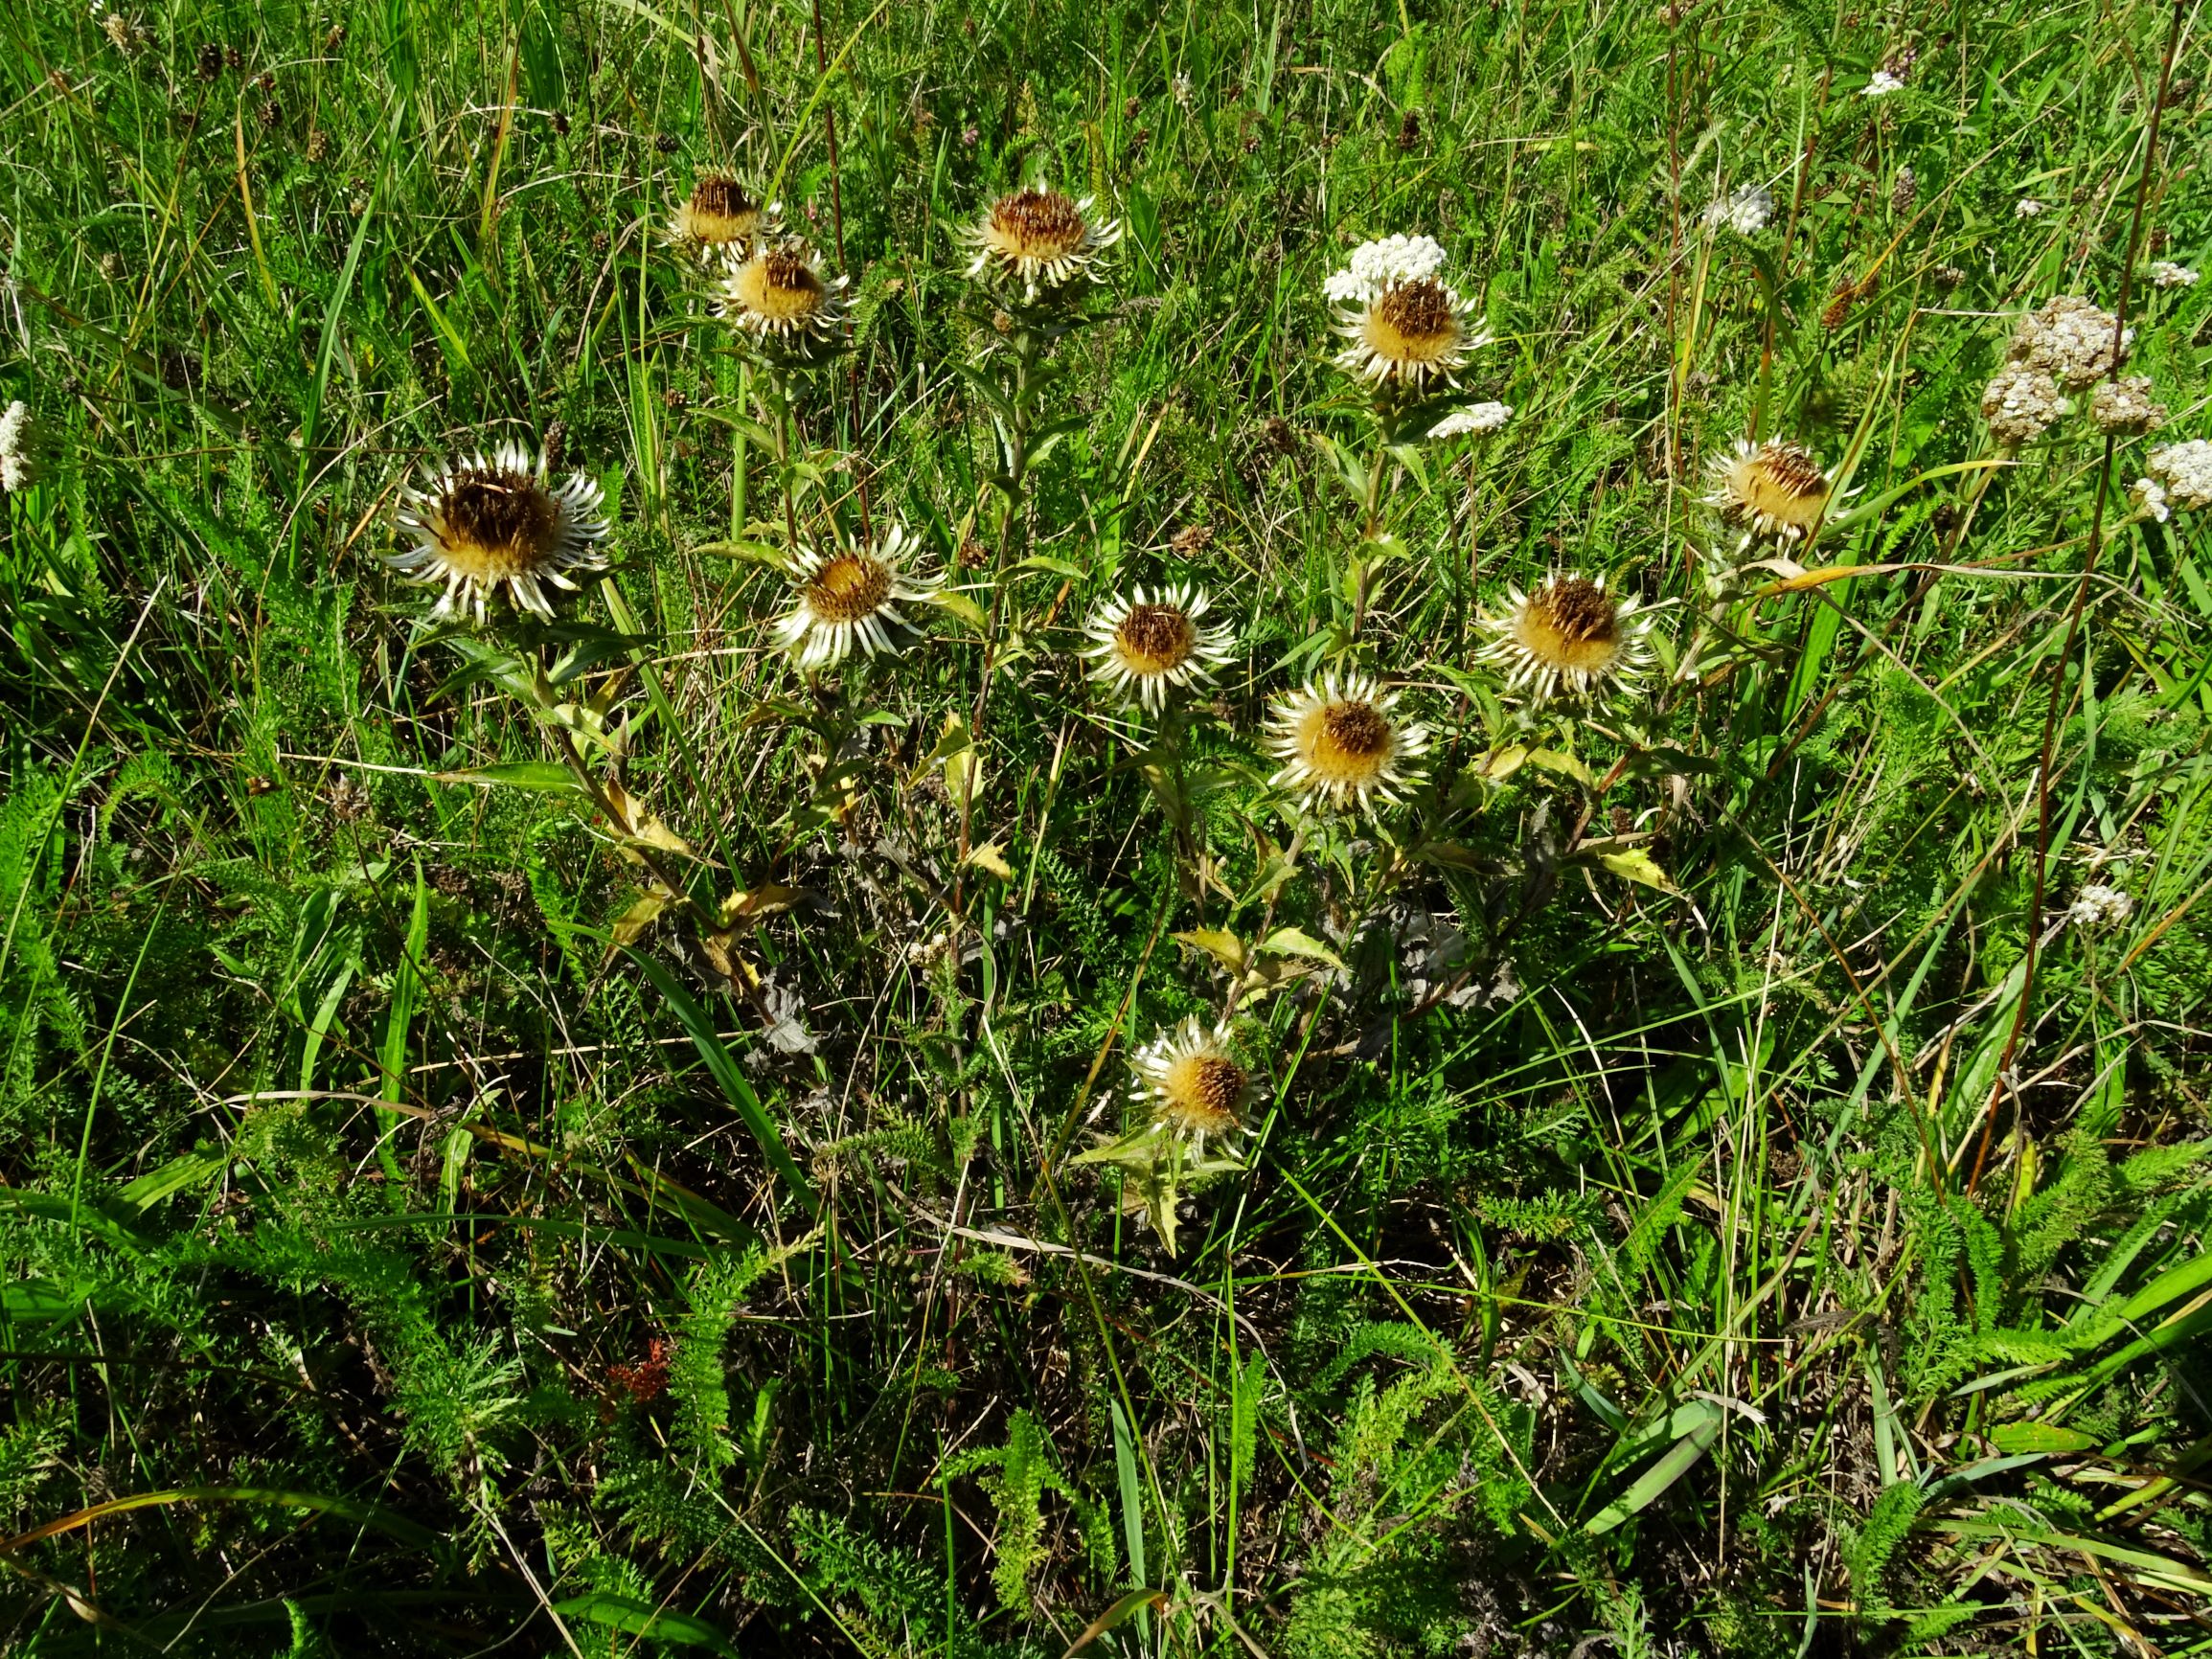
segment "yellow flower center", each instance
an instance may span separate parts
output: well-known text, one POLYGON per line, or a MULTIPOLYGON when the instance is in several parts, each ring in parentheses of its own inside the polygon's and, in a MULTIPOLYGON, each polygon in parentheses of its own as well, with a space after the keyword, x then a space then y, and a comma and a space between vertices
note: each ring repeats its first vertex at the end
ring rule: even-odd
POLYGON ((718 244, 747 240, 762 228, 765 216, 759 203, 736 181, 717 174, 699 178, 684 213, 684 229, 700 242, 718 244))
POLYGON ((1612 663, 1623 647, 1618 606, 1597 582, 1576 576, 1551 583, 1527 599, 1513 620, 1513 637, 1523 649, 1547 668, 1564 671, 1601 672, 1612 663))
POLYGON ((1317 705, 1303 716, 1294 735, 1299 760, 1314 777, 1332 787, 1361 787, 1372 784, 1381 776, 1395 746, 1395 733, 1385 714, 1364 700, 1344 699, 1317 705))
POLYGON ((557 539, 560 514, 553 500, 531 475, 498 469, 467 469, 451 477, 439 503, 438 545, 447 566, 484 584, 494 584, 536 570, 557 539))
POLYGON ((1178 1126, 1189 1131, 1220 1134, 1239 1125, 1238 1109, 1248 1081, 1244 1069, 1219 1054, 1202 1052, 1178 1057, 1166 1068, 1161 1079, 1161 1115, 1178 1126))
POLYGON ((828 289, 804 255, 794 249, 775 248, 757 255, 739 269, 734 285, 735 296, 744 307, 770 323, 792 324, 801 322, 821 310, 828 289))
POLYGON ((1063 259, 1082 250, 1088 231, 1077 202, 1058 192, 1027 189, 993 203, 982 232, 985 246, 1010 260, 1042 263, 1063 259))
POLYGON ((1799 531, 1810 530, 1818 518, 1829 494, 1828 479, 1811 454, 1793 443, 1773 443, 1733 460, 1724 476, 1723 490, 1733 514, 1755 522, 1764 521, 1799 531))
POLYGON ((1369 307, 1359 326, 1363 343, 1381 359, 1398 364, 1425 367, 1446 358, 1461 342, 1463 328, 1447 289, 1433 279, 1423 279, 1392 287, 1369 307))
POLYGON ((892 571, 881 560, 856 554, 840 553, 822 565, 806 583, 805 600, 814 615, 832 623, 848 624, 861 621, 877 612, 889 599, 893 583, 892 571))
POLYGON ((1171 672, 1191 656, 1197 641, 1195 626, 1181 607, 1165 603, 1134 604, 1114 632, 1119 658, 1133 674, 1155 678, 1171 672))

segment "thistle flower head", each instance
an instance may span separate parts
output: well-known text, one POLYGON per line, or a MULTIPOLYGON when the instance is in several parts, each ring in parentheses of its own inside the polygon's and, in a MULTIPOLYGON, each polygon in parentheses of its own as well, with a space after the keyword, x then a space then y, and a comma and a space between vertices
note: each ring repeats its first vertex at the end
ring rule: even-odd
POLYGON ((1267 749, 1282 764, 1269 783, 1296 796, 1304 807, 1373 811, 1376 801, 1396 802, 1402 789, 1419 781, 1420 771, 1413 763, 1425 753, 1429 739, 1425 727, 1401 719, 1394 711, 1401 693, 1383 691, 1376 679, 1355 672, 1340 676, 1334 671, 1273 702, 1268 721, 1267 749))
POLYGON ((1231 629, 1225 625, 1204 627, 1199 621, 1211 607, 1210 596, 1194 584, 1149 593, 1142 585, 1133 590, 1133 597, 1112 596, 1093 614, 1084 630, 1091 643, 1083 651, 1096 681, 1136 700, 1155 715, 1163 710, 1171 693, 1205 679, 1233 654, 1231 629))
POLYGON ((1483 625, 1494 637, 1481 655, 1505 674, 1509 687, 1538 703, 1562 695, 1591 697, 1610 687, 1626 687, 1650 666, 1649 618, 1639 618, 1635 600, 1607 591, 1604 579, 1556 573, 1528 594, 1511 587, 1503 613, 1484 619, 1483 625))
POLYGON ((913 625, 899 606, 934 601, 942 583, 907 568, 915 545, 902 525, 893 524, 871 544, 826 553, 802 548, 791 561, 792 607, 774 623, 774 637, 808 672, 838 664, 857 646, 866 654, 896 654, 900 647, 897 630, 912 630, 913 625))
POLYGON ((1339 310, 1335 331, 1349 343, 1334 360, 1340 369, 1379 387, 1402 387, 1419 392, 1432 379, 1456 386, 1456 374, 1472 352, 1490 340, 1474 327, 1474 304, 1431 276, 1393 285, 1369 302, 1339 310))
POLYGON ((550 617, 553 609, 547 588, 574 591, 573 575, 595 573, 605 568, 598 544, 607 533, 603 489, 579 470, 557 489, 550 486, 542 457, 510 442, 489 457, 479 454, 453 463, 401 490, 395 521, 415 544, 386 557, 389 564, 410 580, 445 587, 431 616, 439 620, 467 609, 484 621, 488 597, 503 587, 516 607, 550 617))
POLYGON ((1753 534, 1792 541, 1808 534, 1817 526, 1828 505, 1835 482, 1807 448, 1780 438, 1755 443, 1746 438, 1711 461, 1708 467, 1709 493, 1703 498, 1726 522, 1743 527, 1753 534))
POLYGON ((802 239, 793 238, 758 248, 723 280, 719 292, 720 314, 764 347, 802 360, 841 342, 847 324, 847 278, 826 278, 819 254, 802 239))
POLYGON ((1251 1074, 1232 1057, 1228 1026, 1206 1027, 1195 1016, 1161 1034, 1131 1057, 1135 1079, 1132 1098, 1159 1125, 1199 1150, 1209 1137, 1218 1143, 1231 1141, 1244 1130, 1244 1111, 1253 1093, 1251 1074))
POLYGON ((968 276, 1020 285, 1026 303, 1036 303, 1040 291, 1060 289, 1081 279, 1095 281, 1103 253, 1120 239, 1120 223, 1098 216, 1094 197, 1075 198, 1041 184, 998 198, 962 237, 972 251, 968 276))
POLYGON ((688 198, 675 208, 662 233, 663 241, 705 268, 722 274, 733 272, 759 252, 776 229, 776 206, 760 202, 737 180, 719 172, 700 175, 688 198))

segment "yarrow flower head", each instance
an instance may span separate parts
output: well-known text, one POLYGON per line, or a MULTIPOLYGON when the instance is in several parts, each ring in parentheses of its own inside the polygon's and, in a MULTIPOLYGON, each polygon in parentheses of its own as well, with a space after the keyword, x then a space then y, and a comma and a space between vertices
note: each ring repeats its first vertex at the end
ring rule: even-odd
POLYGON ((1794 443, 1773 438, 1760 443, 1740 439, 1729 452, 1715 456, 1707 467, 1711 490, 1704 499, 1725 521, 1742 527, 1754 535, 1793 541, 1808 534, 1817 526, 1828 505, 1834 481, 1809 450, 1794 443))
POLYGON ((778 645, 792 652, 801 670, 811 671, 840 663, 857 647, 866 654, 896 654, 900 648, 899 632, 915 628, 900 605, 934 602, 941 588, 941 580, 923 576, 908 568, 915 544, 902 525, 893 524, 871 544, 824 554, 803 547, 793 558, 790 575, 794 590, 794 605, 773 625, 778 645))
POLYGON ((2079 295, 2061 295, 2020 319, 2007 352, 2011 361, 2046 372, 2064 387, 2081 390, 2109 375, 2126 357, 2133 337, 2133 330, 2119 330, 2116 317, 2079 295))
POLYGON ((1397 235, 1365 242, 1354 250, 1345 268, 1333 273, 1323 284, 1324 297, 1334 304, 1367 304, 1393 286, 1437 276, 1448 259, 1443 245, 1425 235, 1397 235))
POLYGON ((2093 927, 2125 922, 2132 913, 2133 902, 2131 897, 2121 890, 2100 883, 2088 883, 2082 888, 2065 914, 2065 920, 2079 927, 2093 927))
POLYGON ((2130 494, 2135 503, 2138 515, 2162 523, 2169 521, 2171 511, 2165 490, 2159 484, 2148 477, 2137 479, 2131 489, 2130 494))
POLYGON ((1483 401, 1450 412, 1429 429, 1428 437, 1435 441, 1469 435, 1485 435, 1497 430, 1507 423, 1514 412, 1510 406, 1498 401, 1483 401))
POLYGON ((1703 220, 1709 228, 1728 228, 1740 237, 1750 238, 1765 230, 1771 221, 1776 203, 1772 193, 1763 185, 1739 186, 1726 196, 1716 200, 1704 210, 1703 220))
POLYGON ((1134 1103, 1151 1114, 1152 1122, 1201 1152, 1208 1138, 1219 1144, 1233 1142, 1245 1129, 1244 1113, 1253 1092, 1251 1074, 1231 1056, 1229 1028, 1224 1024, 1208 1028, 1195 1016, 1161 1034, 1132 1056, 1134 1103))
POLYGON ((1456 373, 1473 350, 1490 342, 1475 327, 1475 305, 1438 278, 1445 259, 1441 246, 1428 237, 1399 237, 1366 243, 1355 250, 1349 265, 1324 281, 1324 293, 1335 306, 1334 330, 1349 343, 1334 360, 1339 368, 1381 389, 1423 391, 1432 377, 1455 386, 1456 373))
POLYGON ((2024 220, 2039 217, 2046 211, 2046 204, 2038 199, 2030 197, 2023 197, 2016 201, 2014 211, 2016 218, 2024 220))
POLYGON ((2199 271, 2171 261, 2156 261, 2151 266, 2151 277, 2155 285, 2161 288, 2195 285, 2201 275, 2199 271))
POLYGON ((2098 383, 2090 400, 2090 418, 2100 431, 2124 436, 2139 436, 2164 424, 2168 410, 2152 398, 2153 383, 2147 375, 2129 375, 2098 383))
POLYGON ((1875 70, 1861 91, 1861 96, 1870 99, 1885 97, 1904 90, 1905 82, 1884 66, 1875 70))
POLYGON ((847 326, 847 277, 826 278, 819 254, 802 239, 793 238, 758 248, 722 281, 719 291, 719 313, 764 348, 791 359, 808 360, 841 342, 847 326))
POLYGON ((2193 511, 2212 508, 2212 443, 2199 438, 2151 450, 2145 465, 2152 481, 2165 491, 2175 506, 2193 511))
POLYGON ((1649 618, 1639 618, 1637 601, 1607 591, 1604 579, 1558 572, 1529 593, 1510 587, 1505 610, 1482 623, 1494 637, 1481 655, 1505 675, 1510 688, 1539 703, 1557 696, 1593 697, 1605 690, 1630 685, 1650 665, 1649 618))
POLYGON ((2068 407, 2053 375, 2042 369, 2017 362, 1999 371, 1985 389, 1979 407, 1993 436, 2001 443, 2017 448, 2039 438, 2068 407))
POLYGON ((1233 654, 1232 631, 1228 625, 1202 626, 1200 621, 1212 605, 1208 594, 1192 583, 1150 593, 1140 584, 1131 597, 1112 596, 1093 614, 1084 630, 1092 643, 1082 654, 1091 662, 1091 675, 1102 684, 1133 698, 1156 716, 1163 710, 1171 693, 1205 679, 1233 654))
POLYGON ((700 175, 688 198, 674 209, 662 233, 662 240, 688 259, 718 275, 733 272, 755 255, 777 231, 776 206, 760 202, 735 179, 718 172, 700 175))
POLYGON ((20 398, 10 402, 4 414, 0 414, 0 489, 11 494, 26 489, 35 480, 38 470, 34 454, 38 431, 27 406, 20 398))
POLYGON ((1094 196, 1078 199, 1040 184, 993 200, 980 220, 963 232, 963 239, 974 252, 967 273, 972 279, 992 279, 1022 287, 1024 302, 1035 304, 1042 290, 1060 290, 1080 280, 1095 281, 1104 253, 1121 239, 1120 222, 1099 216, 1094 196))
POLYGON ((395 520, 415 545, 385 557, 387 563, 412 580, 445 587, 431 615, 437 621, 466 610, 484 621, 488 597, 503 588, 517 608, 551 617, 550 589, 574 591, 573 575, 597 573, 606 566, 599 544, 608 532, 602 487, 578 470, 557 489, 551 487, 542 456, 511 442, 490 456, 475 455, 426 475, 421 485, 402 489, 395 520))
POLYGON ((1339 811, 1353 807, 1373 812, 1376 801, 1395 802, 1401 789, 1418 782, 1420 769, 1412 764, 1425 752, 1429 737, 1425 727, 1400 719, 1394 712, 1401 693, 1383 691, 1376 679, 1354 671, 1340 676, 1334 671, 1273 702, 1266 746, 1282 764, 1269 783, 1295 795, 1309 810, 1319 805, 1339 811))

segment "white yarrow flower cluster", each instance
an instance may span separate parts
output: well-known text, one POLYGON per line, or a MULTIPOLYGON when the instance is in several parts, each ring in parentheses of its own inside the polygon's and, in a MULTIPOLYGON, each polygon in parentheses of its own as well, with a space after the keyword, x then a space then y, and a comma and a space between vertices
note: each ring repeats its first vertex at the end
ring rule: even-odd
POLYGON ((1439 440, 1468 435, 1482 435, 1500 429, 1510 419, 1515 411, 1503 402, 1492 400, 1471 405, 1447 415, 1429 431, 1429 438, 1439 440))
POLYGON ((1875 71, 1861 91, 1861 96, 1872 99, 1888 96, 1903 90, 1905 82, 1885 67, 1875 71))
POLYGON ((2131 494, 2140 514, 2160 523, 2166 523, 2172 515, 2166 493, 2162 487, 2151 478, 2145 477, 2137 480, 2131 488, 2131 494))
POLYGON ((1702 217, 1709 228, 1726 228, 1745 238, 1756 236, 1771 222, 1776 203, 1771 192, 1762 185, 1739 186, 1725 197, 1717 199, 1706 208, 1702 217))
POLYGON ((2154 285, 2161 288, 2193 286, 2200 279, 2200 272, 2172 261, 2156 261, 2151 266, 2151 275, 2154 285))
POLYGON ((1334 304, 1365 306, 1392 286, 1433 277, 1446 265, 1447 252, 1432 237, 1398 235, 1363 243, 1354 250, 1346 267, 1330 275, 1323 284, 1324 296, 1334 304))
POLYGON ((2150 452, 2146 465, 2151 480, 2170 497, 2174 505, 2189 511, 2203 511, 2212 507, 2212 442, 2197 439, 2163 446, 2150 452))
POLYGON ((2038 199, 2030 197, 2022 197, 2016 202, 2014 210, 2016 219, 2030 219, 2041 216, 2046 210, 2046 204, 2038 199))
POLYGON ((35 429, 26 404, 19 399, 11 402, 0 419, 0 488, 11 494, 25 489, 34 480, 35 470, 32 457, 35 429))
POLYGON ((2133 900, 2125 893, 2109 885, 2090 883, 2084 886, 2066 912, 2065 920, 2077 926, 2087 927, 2125 922, 2133 912, 2133 900))

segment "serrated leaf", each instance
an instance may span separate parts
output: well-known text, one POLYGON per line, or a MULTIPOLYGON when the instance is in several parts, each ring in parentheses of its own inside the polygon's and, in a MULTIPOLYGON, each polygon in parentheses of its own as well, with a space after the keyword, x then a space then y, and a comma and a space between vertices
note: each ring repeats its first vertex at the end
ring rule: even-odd
POLYGON ((1595 779, 1586 765, 1578 758, 1570 754, 1547 749, 1535 749, 1527 752, 1526 762, 1554 773, 1571 778, 1588 788, 1595 789, 1595 779))
POLYGON ((636 943, 666 910, 674 898, 668 889, 656 887, 643 894, 611 924, 611 932, 616 945, 628 945, 636 943))
POLYGON ((722 900, 718 908, 718 919, 726 927, 738 922, 755 920, 790 910, 807 897, 807 889, 767 883, 754 889, 734 894, 722 900))
POLYGON ((1233 975, 1243 972, 1247 958, 1244 944, 1234 933, 1223 929, 1195 929, 1172 934, 1174 940, 1210 955, 1233 975))
POLYGON ((974 602, 956 590, 946 589, 938 593, 931 602, 937 608, 949 614, 969 627, 980 631, 988 627, 988 620, 985 613, 974 602))
POLYGON ((1522 745, 1504 745, 1488 752, 1470 765, 1470 772, 1492 783, 1503 783, 1531 759, 1532 751, 1522 745))
POLYGON ((1319 962, 1341 971, 1344 966, 1337 954, 1327 944, 1292 925, 1275 929, 1257 948, 1262 951, 1282 955, 1291 955, 1319 962))
POLYGON ((1673 895, 1679 895, 1679 889, 1645 850, 1639 848, 1614 852, 1601 852, 1596 854, 1597 861, 1613 874, 1627 879, 1673 895))

